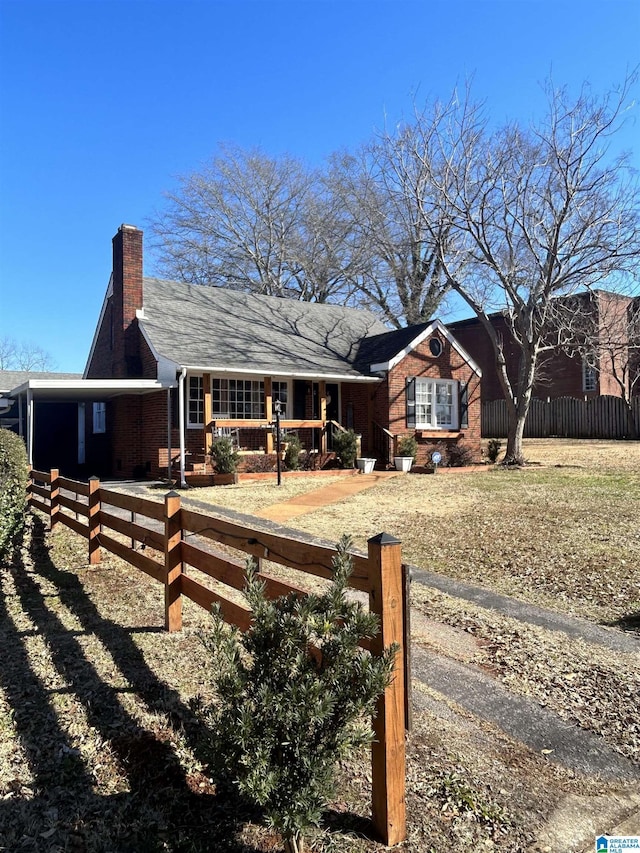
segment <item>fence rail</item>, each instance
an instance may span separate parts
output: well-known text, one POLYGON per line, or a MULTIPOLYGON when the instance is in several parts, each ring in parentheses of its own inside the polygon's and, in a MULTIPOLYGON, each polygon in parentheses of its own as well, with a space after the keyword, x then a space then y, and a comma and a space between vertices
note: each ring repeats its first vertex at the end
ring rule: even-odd
MULTIPOLYGON (((108 550, 164 585, 165 625, 170 632, 182 629, 182 600, 184 596, 207 611, 218 601, 224 620, 245 631, 251 624, 251 610, 226 595, 224 591, 207 586, 207 577, 236 591, 244 587, 244 561, 224 552, 212 551, 206 540, 216 542, 257 558, 260 578, 265 582, 268 596, 275 597, 292 592, 303 594, 306 590, 262 572, 262 559, 319 577, 332 578, 332 562, 336 549, 290 537, 283 537, 181 507, 180 495, 170 491, 162 503, 101 488, 97 478, 85 483, 63 478, 55 468, 49 472, 31 470, 28 491, 28 504, 49 516, 51 528, 61 523, 88 540, 88 563, 99 564, 102 549, 108 550), (201 573, 202 581, 192 575, 191 569, 201 573)), ((399 646, 393 680, 380 699, 373 725, 375 740, 372 746, 372 821, 377 832, 385 843, 392 846, 406 839, 405 780, 405 730, 410 724, 410 686, 407 570, 402 566, 400 542, 384 533, 368 541, 368 555, 353 554, 353 570, 349 585, 369 594, 369 609, 380 617, 379 636, 362 645, 377 654, 395 643, 399 646)))
MULTIPOLYGON (((640 396, 632 398, 630 411, 621 397, 601 396, 587 400, 565 397, 546 401, 538 399, 532 399, 525 427, 524 436, 531 438, 563 437, 570 438, 614 439, 636 438, 640 433, 640 396)), ((508 428, 507 401, 497 400, 482 404, 482 437, 507 437, 508 428)))

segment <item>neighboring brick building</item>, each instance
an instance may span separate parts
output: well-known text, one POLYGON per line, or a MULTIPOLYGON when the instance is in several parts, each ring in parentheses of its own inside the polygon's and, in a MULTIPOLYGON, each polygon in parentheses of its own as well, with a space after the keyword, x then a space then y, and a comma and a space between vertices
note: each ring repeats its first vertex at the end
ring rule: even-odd
MULTIPOLYGON (((273 403, 280 400, 282 428, 296 431, 307 451, 325 453, 335 423, 362 435, 362 453, 387 463, 399 435, 415 435, 419 445, 419 464, 433 448, 464 448, 467 459, 480 459, 480 370, 439 320, 391 332, 372 313, 330 304, 318 304, 143 277, 143 232, 124 224, 113 239, 113 268, 82 381, 75 392, 83 398, 83 459, 110 475, 124 477, 163 474, 170 467, 179 468, 182 481, 190 469, 203 470, 214 435, 231 431, 243 450, 273 450, 273 403)), ((35 387, 21 391, 34 396, 35 387)))
MULTIPOLYGON (((571 355, 559 347, 541 354, 538 369, 538 373, 533 389, 533 397, 541 399, 567 397, 587 399, 603 395, 622 396, 622 390, 610 364, 611 356, 616 360, 616 374, 629 380, 629 375, 634 376, 634 359, 638 361, 638 352, 628 349, 630 324, 628 319, 631 313, 638 312, 639 299, 601 290, 570 297, 572 308, 588 317, 598 330, 594 339, 599 338, 600 345, 594 353, 597 369, 593 367, 594 362, 585 360, 579 354, 571 355)), ((504 395, 499 380, 492 343, 479 319, 475 317, 447 324, 447 327, 482 370, 482 402, 502 399, 504 395)), ((490 317, 493 326, 502 339, 508 372, 512 385, 516 387, 520 351, 511 333, 508 322, 503 314, 497 312, 490 317)), ((633 392, 640 393, 640 385, 636 384, 633 392)))

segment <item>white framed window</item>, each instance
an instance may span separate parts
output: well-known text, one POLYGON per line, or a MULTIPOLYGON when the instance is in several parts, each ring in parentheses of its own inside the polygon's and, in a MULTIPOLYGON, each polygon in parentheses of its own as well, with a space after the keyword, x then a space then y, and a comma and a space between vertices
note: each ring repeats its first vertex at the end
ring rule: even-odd
POLYGON ((597 373, 595 368, 588 358, 584 358, 582 362, 582 384, 584 392, 592 392, 597 390, 597 373))
POLYGON ((106 402, 93 402, 93 434, 101 434, 106 432, 106 402))
POLYGON ((407 427, 420 429, 443 430, 451 430, 459 428, 459 391, 458 382, 454 380, 433 379, 416 377, 407 380, 406 394, 407 398, 407 427))
POLYGON ((289 385, 287 381, 273 380, 272 383, 272 415, 274 412, 273 405, 277 399, 279 400, 281 405, 280 410, 280 415, 283 419, 289 417, 288 409, 289 385))
POLYGON ((245 379, 213 379, 212 388, 212 410, 214 418, 243 419, 265 419, 264 389, 264 382, 259 380, 245 379))
POLYGON ((202 376, 190 376, 188 383, 187 408, 187 427, 204 427, 204 389, 202 376))

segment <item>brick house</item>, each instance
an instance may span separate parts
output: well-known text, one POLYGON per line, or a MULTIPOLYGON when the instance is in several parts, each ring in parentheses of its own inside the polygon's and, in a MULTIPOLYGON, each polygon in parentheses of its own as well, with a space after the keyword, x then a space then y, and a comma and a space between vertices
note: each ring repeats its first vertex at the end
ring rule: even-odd
MULTIPOLYGON (((585 310, 597 326, 601 346, 596 348, 593 356, 599 369, 594 369, 594 363, 559 347, 540 354, 538 375, 533 388, 533 397, 541 399, 567 397, 590 399, 606 395, 622 397, 622 390, 614 374, 614 369, 618 376, 625 376, 627 383, 637 369, 638 351, 629 348, 629 317, 638 313, 640 299, 602 290, 597 290, 569 297, 577 312, 585 310), (611 365, 612 357, 616 361, 615 368, 611 365)), ((482 370, 482 402, 488 402, 503 399, 492 344, 479 319, 475 317, 447 324, 447 327, 482 370)), ((492 324, 503 341, 508 373, 512 384, 516 383, 520 351, 512 335, 505 314, 496 313, 490 316, 492 324)), ((634 393, 640 393, 640 385, 636 384, 634 393)))
POLYGON ((216 434, 231 434, 241 450, 268 453, 273 450, 273 406, 280 401, 282 429, 297 433, 305 450, 321 461, 326 458, 334 430, 351 428, 361 435, 362 454, 388 463, 399 435, 416 435, 421 463, 434 446, 464 448, 471 459, 480 458, 480 370, 440 320, 392 332, 370 312, 329 304, 319 304, 150 278, 143 276, 143 232, 132 226, 122 225, 113 239, 113 268, 81 384, 76 383, 85 400, 85 459, 95 459, 98 441, 102 476, 158 476, 173 471, 183 484, 190 473, 210 470, 209 451, 216 434))

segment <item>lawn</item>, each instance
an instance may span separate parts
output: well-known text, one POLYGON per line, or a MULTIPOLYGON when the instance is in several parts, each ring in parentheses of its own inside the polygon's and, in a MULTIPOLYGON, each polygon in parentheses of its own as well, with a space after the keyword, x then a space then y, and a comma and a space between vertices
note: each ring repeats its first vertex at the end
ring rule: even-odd
MULTIPOLYGON (((230 793, 216 791, 209 772, 206 732, 193 711, 193 699, 211 697, 206 654, 198 635, 209 617, 187 602, 183 632, 164 634, 162 588, 115 557, 105 556, 100 566, 86 566, 86 543, 63 527, 50 534, 37 513, 15 558, 0 569, 0 850, 89 853, 156 851, 263 853, 282 850, 280 840, 230 793)), ((384 529, 401 537, 406 561, 593 619, 637 630, 640 552, 640 444, 527 442, 527 454, 534 464, 525 470, 400 476, 345 501, 298 518, 290 524, 335 541, 346 530, 360 543, 384 529)), ((620 817, 639 788, 614 777, 585 776, 518 742, 419 681, 414 681, 414 728, 408 743, 408 842, 401 848, 412 853, 581 850, 580 834, 599 811, 620 817)), ((572 724, 595 732, 610 749, 640 764, 640 671, 637 655, 608 651, 483 609, 425 587, 413 587, 414 643, 488 672, 516 695, 528 695, 572 724)), ((375 853, 384 849, 366 836, 370 790, 366 755, 340 768, 340 789, 311 845, 315 853, 375 853)), ((265 482, 212 489, 216 501, 246 512, 292 496, 287 489, 316 488, 319 480, 300 478, 280 489, 265 482)))
MULTIPOLYGON (((607 624, 623 623, 626 628, 638 627, 640 605, 640 442, 525 440, 525 452, 532 465, 524 469, 507 470, 488 466, 486 471, 441 471, 435 476, 414 475, 398 477, 334 505, 330 505, 288 522, 289 526, 335 541, 346 531, 361 548, 368 538, 384 531, 402 539, 404 562, 485 586, 533 602, 607 624)), ((232 509, 248 511, 255 505, 256 509, 294 496, 307 480, 286 482, 282 491, 272 482, 243 482, 235 486, 193 491, 195 496, 232 509)), ((324 482, 310 479, 308 487, 323 486, 324 482)))

